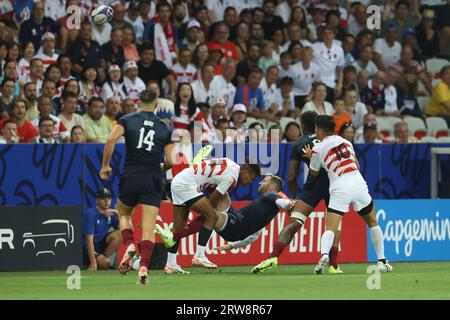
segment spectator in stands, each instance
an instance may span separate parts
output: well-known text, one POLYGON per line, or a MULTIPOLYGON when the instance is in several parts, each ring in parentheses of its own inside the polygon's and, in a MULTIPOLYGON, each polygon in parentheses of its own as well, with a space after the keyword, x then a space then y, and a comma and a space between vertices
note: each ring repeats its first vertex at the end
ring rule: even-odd
POLYGON ((249 126, 248 131, 248 141, 246 142, 253 143, 258 143, 265 142, 266 140, 265 131, 264 127, 261 123, 257 122, 254 122, 249 126))
POLYGON ((112 27, 110 23, 101 24, 97 24, 93 23, 92 26, 92 40, 96 41, 100 46, 102 46, 107 43, 111 41, 111 35, 112 27))
POLYGON ((8 53, 6 59, 8 61, 13 61, 16 63, 20 62, 19 61, 21 52, 20 51, 20 46, 17 42, 13 42, 9 44, 8 49, 8 53))
POLYGON ((416 32, 414 28, 410 28, 405 30, 402 38, 402 46, 408 46, 412 48, 413 52, 413 60, 415 60, 419 62, 419 63, 423 63, 424 61, 421 56, 421 51, 418 45, 416 36, 416 32))
POLYGON ((163 98, 160 97, 161 90, 160 89, 157 81, 152 80, 148 82, 147 89, 148 90, 156 93, 157 97, 157 109, 155 113, 157 117, 158 117, 164 122, 169 125, 171 125, 171 120, 174 115, 174 104, 171 100, 163 98))
POLYGON ((53 123, 53 137, 64 142, 69 142, 70 134, 68 130, 64 125, 61 120, 61 119, 53 115, 54 111, 53 104, 51 100, 48 96, 43 95, 38 98, 38 102, 39 118, 32 121, 31 122, 36 128, 40 128, 39 123, 40 118, 46 118, 48 117, 52 119, 53 123))
POLYGON ((249 43, 251 44, 255 44, 261 47, 262 43, 264 40, 264 32, 261 24, 254 22, 253 21, 250 25, 250 34, 249 43))
POLYGON ((215 128, 219 129, 217 125, 219 120, 223 118, 226 118, 227 110, 227 106, 226 101, 222 98, 217 98, 212 105, 211 111, 209 117, 206 119, 210 128, 215 128))
MULTIPOLYGON (((208 61, 209 55, 209 50, 207 44, 203 43, 200 43, 196 48, 193 53, 193 57, 192 60, 193 64, 196 68, 198 71, 201 70, 202 66, 208 61)), ((198 77, 200 80, 201 76, 201 73, 199 72, 198 73, 198 77)))
POLYGON ((309 39, 314 42, 320 38, 319 33, 319 29, 325 22, 325 10, 320 6, 316 5, 309 10, 310 11, 311 21, 307 26, 310 32, 309 33, 309 39))
POLYGON ((367 144, 382 143, 382 139, 379 139, 379 134, 377 130, 377 126, 375 122, 370 122, 363 125, 363 135, 356 140, 355 143, 365 143, 367 144))
POLYGON ((262 25, 264 32, 265 38, 268 39, 272 38, 272 36, 275 30, 283 29, 284 25, 283 20, 279 16, 275 14, 275 8, 278 1, 272 0, 265 0, 263 4, 263 20, 262 25))
POLYGON ((392 18, 386 21, 386 24, 393 24, 397 26, 400 32, 396 40, 399 41, 401 36, 406 29, 415 27, 417 23, 416 19, 409 13, 410 9, 410 3, 406 0, 398 0, 395 6, 395 17, 392 18))
POLYGON ((313 83, 320 81, 321 77, 320 67, 316 63, 312 61, 313 57, 313 50, 310 46, 303 49, 301 62, 299 62, 292 66, 291 76, 292 76, 294 83, 295 106, 298 108, 302 108, 311 92, 313 83))
POLYGON ((11 60, 6 62, 5 63, 3 67, 3 76, 0 77, 0 83, 2 82, 4 78, 10 78, 14 80, 14 89, 12 94, 12 98, 19 96, 20 92, 20 88, 19 84, 17 80, 17 64, 16 62, 11 60))
POLYGON ((435 23, 435 13, 433 9, 429 9, 425 8, 422 14, 422 20, 420 24, 415 28, 417 36, 417 41, 420 48, 422 52, 422 56, 423 60, 438 56, 440 53, 440 43, 438 30, 435 23))
POLYGON ((359 59, 359 56, 363 48, 368 45, 373 47, 374 43, 374 37, 373 32, 367 29, 365 29, 358 33, 358 34, 356 38, 356 44, 354 48, 353 47, 352 55, 356 60, 359 59))
POLYGON ((236 88, 232 82, 236 74, 236 70, 237 64, 235 60, 231 59, 228 59, 224 61, 222 72, 222 75, 216 75, 213 80, 212 85, 215 88, 220 88, 220 97, 224 99, 227 103, 227 106, 231 112, 234 100, 236 92, 236 88))
POLYGON ((278 112, 278 106, 276 100, 277 84, 279 80, 279 70, 277 66, 273 65, 266 70, 265 76, 262 80, 259 87, 263 94, 265 113, 267 113, 267 117, 270 114, 271 121, 277 122, 279 119, 276 115, 278 112))
POLYGON ((165 96, 173 101, 175 100, 176 83, 175 79, 173 75, 163 62, 156 59, 155 56, 155 48, 151 44, 147 42, 142 45, 140 51, 140 60, 138 64, 139 74, 140 79, 142 79, 144 83, 148 83, 149 80, 157 80, 160 88, 162 87, 162 82, 164 79, 168 82, 169 88, 169 93, 165 96))
MULTIPOLYGON (((286 24, 290 21, 288 19, 293 20, 292 16, 296 6, 298 6, 299 1, 295 0, 288 0, 284 1, 279 1, 277 7, 276 5, 275 14, 281 17, 282 18, 284 23, 286 24)), ((298 20, 293 21, 298 23, 298 20)), ((306 14, 304 18, 305 20, 306 18, 306 14)))
POLYGON ((363 118, 368 112, 368 111, 364 103, 358 101, 357 91, 354 89, 347 89, 344 93, 344 101, 345 109, 351 117, 351 122, 354 126, 356 130, 363 126, 363 118))
POLYGON ((21 85, 24 85, 26 80, 29 76, 30 72, 30 64, 31 60, 35 53, 35 50, 33 42, 29 41, 29 42, 22 43, 21 48, 22 46, 22 52, 23 56, 20 60, 18 65, 17 76, 18 74, 18 79, 21 85))
POLYGON ((89 65, 99 68, 100 66, 101 52, 99 44, 96 41, 92 40, 92 26, 89 20, 83 20, 81 24, 80 34, 77 38, 71 45, 68 54, 72 63, 72 72, 74 76, 81 76, 84 66, 89 65))
POLYGON ((104 83, 100 93, 100 97, 105 101, 112 97, 116 97, 120 103, 125 97, 124 93, 121 89, 122 84, 121 79, 121 68, 117 65, 110 65, 108 69, 108 74, 107 79, 104 83))
POLYGON ((345 122, 341 127, 338 133, 340 136, 354 144, 355 134, 355 128, 351 122, 345 122))
MULTIPOLYGON (((343 84, 343 88, 344 92, 345 90, 354 89, 358 91, 358 86, 357 81, 358 73, 356 68, 352 65, 349 65, 344 68, 343 72, 344 76, 343 84)), ((365 71, 364 74, 368 74, 365 71)))
POLYGON ((262 55, 258 61, 257 66, 265 73, 269 67, 274 66, 278 63, 273 59, 274 45, 272 41, 266 40, 262 42, 262 55))
POLYGON ((385 96, 383 84, 385 80, 385 73, 382 71, 378 71, 368 83, 367 87, 362 90, 360 94, 360 100, 365 104, 367 108, 370 113, 375 113, 379 110, 383 110, 385 105, 385 96))
POLYGON ((26 120, 31 121, 38 118, 40 116, 39 115, 36 86, 34 83, 30 82, 26 84, 25 83, 24 92, 24 98, 27 103, 27 109, 26 120))
POLYGON ((405 108, 403 111, 402 115, 408 115, 422 118, 422 112, 419 105, 417 98, 418 92, 418 76, 415 68, 411 67, 406 67, 404 73, 400 78, 398 82, 399 86, 398 87, 401 91, 403 95, 404 104, 405 108))
POLYGON ((108 68, 112 65, 118 65, 121 69, 126 60, 124 51, 123 42, 123 32, 121 28, 116 28, 111 31, 111 41, 106 43, 101 46, 101 64, 103 68, 108 68))
POLYGON ((124 21, 129 23, 133 28, 136 34, 135 33, 136 38, 136 42, 137 44, 141 44, 143 40, 144 28, 144 24, 142 19, 139 14, 140 14, 139 6, 140 6, 139 2, 137 1, 131 1, 129 5, 128 11, 126 16, 124 17, 124 21))
POLYGON ((42 60, 37 58, 33 58, 30 63, 30 73, 27 79, 25 79, 24 83, 32 82, 36 85, 37 91, 39 95, 41 94, 43 78, 44 78, 44 73, 43 64, 42 60))
POLYGON ((217 121, 216 132, 216 136, 214 142, 217 143, 226 143, 224 144, 230 143, 234 143, 235 138, 234 131, 233 129, 230 129, 229 120, 223 117, 217 121))
POLYGON ((400 57, 402 46, 399 41, 395 40, 399 37, 399 29, 397 25, 393 24, 388 24, 385 28, 385 34, 384 38, 380 38, 376 39, 373 47, 374 51, 374 61, 378 68, 378 69, 383 71, 400 59, 400 57))
POLYGON ((2 82, 1 83, 1 87, 0 108, 0 114, 2 119, 4 120, 8 119, 11 113, 14 89, 14 80, 11 78, 4 78, 2 82))
POLYGON ((305 30, 305 32, 309 33, 308 27, 307 24, 307 15, 305 10, 302 6, 295 4, 291 11, 289 13, 290 17, 288 22, 286 22, 286 24, 291 25, 299 25, 302 30, 305 30))
POLYGON ((110 209, 111 204, 112 194, 109 189, 104 188, 98 190, 95 195, 96 206, 89 209, 84 213, 83 220, 83 256, 84 264, 89 266, 87 271, 108 270, 114 264, 111 258, 118 249, 122 243, 122 238, 119 229, 118 211, 115 209, 110 209))
POLYGON ((192 85, 193 94, 196 102, 205 102, 210 104, 217 98, 221 96, 219 92, 220 88, 215 87, 212 81, 215 75, 215 69, 214 65, 210 63, 205 63, 201 69, 201 78, 193 82, 192 85))
POLYGON ((356 42, 356 37, 350 34, 346 34, 344 38, 342 43, 342 47, 344 52, 344 66, 346 67, 350 65, 355 61, 356 61, 352 54, 352 52, 354 49, 356 42))
POLYGON ((88 105, 87 112, 83 117, 85 124, 85 131, 87 142, 92 143, 106 143, 107 138, 112 129, 111 123, 104 114, 105 112, 105 105, 102 99, 97 97, 92 97, 89 101, 88 105))
POLYGON ((413 59, 413 51, 412 47, 405 45, 402 49, 400 59, 395 63, 391 66, 394 68, 400 73, 403 73, 406 67, 410 66, 416 68, 419 78, 424 84, 430 94, 432 91, 432 87, 431 82, 423 66, 417 61, 413 59))
POLYGON ((170 20, 172 9, 169 3, 165 1, 159 1, 157 5, 157 16, 158 18, 151 21, 145 27, 143 38, 144 41, 149 41, 155 45, 155 51, 156 59, 164 63, 167 68, 171 68, 176 57, 176 47, 177 31, 175 25, 170 20))
POLYGON ((33 57, 36 58, 40 59, 43 61, 43 65, 44 71, 45 72, 49 66, 56 63, 59 56, 60 55, 55 52, 55 38, 54 34, 50 32, 45 32, 47 33, 44 33, 41 39, 41 47, 38 51, 36 55, 33 57))
POLYGON ((236 131, 236 138, 235 143, 245 143, 246 141, 247 133, 247 129, 245 124, 247 115, 247 108, 242 104, 235 104, 232 109, 232 112, 230 126, 232 128, 236 131))
POLYGON ((190 20, 187 25, 186 30, 186 35, 183 39, 181 45, 181 47, 189 49, 192 54, 201 42, 200 41, 200 24, 198 21, 194 20, 190 20))
POLYGON ((399 76, 398 72, 394 68, 390 67, 386 72, 384 84, 384 88, 385 104, 383 108, 377 110, 375 113, 380 116, 390 116, 399 117, 402 115, 405 108, 403 99, 403 95, 400 89, 399 90, 396 84, 395 84, 399 76))
POLYGON ((267 142, 268 144, 272 144, 285 142, 287 141, 282 141, 286 139, 284 135, 284 133, 281 126, 278 124, 274 124, 270 126, 269 127, 267 131, 267 142))
POLYGON ((252 69, 257 68, 257 63, 260 57, 260 47, 255 44, 250 44, 248 48, 248 53, 245 59, 239 62, 237 66, 236 77, 236 87, 241 87, 245 82, 252 69))
POLYGON ((66 82, 72 79, 76 79, 71 75, 72 66, 72 62, 69 56, 64 54, 59 56, 57 63, 60 68, 61 72, 60 83, 61 86, 65 86, 66 82))
POLYGON ((132 26, 128 25, 122 27, 123 38, 122 39, 122 44, 124 52, 124 56, 125 60, 139 61, 140 57, 138 51, 136 41, 136 37, 135 32, 132 26))
POLYGON ((370 75, 371 78, 377 71, 377 67, 373 61, 372 62, 373 55, 372 46, 368 45, 362 49, 362 50, 359 56, 359 59, 352 64, 356 68, 356 72, 365 71, 370 75))
POLYGON ((214 36, 211 41, 208 42, 208 46, 211 51, 218 49, 222 52, 223 59, 234 59, 236 62, 239 61, 239 57, 236 45, 228 40, 230 34, 228 25, 224 22, 219 22, 215 28, 214 36))
POLYGON ((192 83, 197 75, 197 70, 194 65, 191 64, 192 54, 190 50, 186 48, 180 50, 179 55, 179 59, 178 63, 174 65, 172 69, 172 73, 174 74, 177 85, 184 82, 192 83))
POLYGON ((280 58, 280 63, 279 67, 280 73, 280 78, 287 77, 285 76, 289 77, 294 78, 296 72, 292 64, 292 58, 289 52, 285 51, 281 53, 280 58))
POLYGON ((177 97, 174 106, 175 111, 172 120, 172 125, 174 129, 187 129, 188 124, 194 121, 199 121, 203 118, 199 110, 196 106, 193 89, 189 83, 183 83, 178 86, 176 97, 177 97))
POLYGON ((48 67, 44 75, 44 80, 48 80, 53 81, 56 85, 56 96, 60 96, 62 90, 61 79, 61 71, 60 67, 56 64, 53 64, 48 67))
POLYGON ((345 103, 343 98, 336 98, 333 107, 334 108, 334 112, 332 116, 335 121, 336 124, 335 129, 335 134, 339 133, 340 129, 344 123, 351 122, 351 118, 350 114, 346 111, 345 103))
POLYGON ((9 120, 4 121, 2 127, 0 138, 0 144, 15 144, 19 142, 18 131, 17 133, 18 129, 16 122, 12 119, 7 119, 9 120))
POLYGON ((399 122, 394 125, 394 136, 395 138, 394 143, 416 143, 420 142, 416 137, 412 136, 411 137, 409 133, 408 124, 405 122, 399 122))
POLYGON ((340 23, 341 19, 340 18, 340 14, 339 10, 335 9, 333 10, 329 10, 327 11, 325 20, 327 25, 331 26, 335 35, 337 40, 342 41, 344 38, 346 34, 346 30, 342 27, 340 23))
POLYGON ((56 96, 56 93, 57 87, 55 82, 51 80, 43 80, 42 93, 41 97, 42 96, 48 97, 52 105, 52 114, 54 115, 58 114, 60 110, 55 108, 59 107, 58 106, 55 101, 59 100, 59 97, 56 96))
POLYGON ((367 17, 366 6, 360 2, 360 3, 357 4, 353 6, 351 15, 350 15, 348 23, 348 32, 356 37, 360 32, 361 31, 366 28, 367 22, 367 17))
POLYGON ((71 143, 79 143, 83 144, 86 143, 86 139, 83 127, 79 126, 80 125, 75 125, 71 130, 71 143))
POLYGON ((48 116, 42 116, 39 120, 38 129, 39 127, 39 136, 36 137, 30 141, 30 143, 39 144, 58 144, 62 142, 58 139, 54 139, 53 133, 55 129, 55 125, 52 119, 48 116))
POLYGON ((138 105, 140 92, 142 92, 146 87, 145 83, 138 75, 138 66, 135 61, 126 61, 123 67, 123 75, 124 73, 123 83, 121 87, 121 90, 124 95, 132 99, 136 106, 138 105))
POLYGON ((293 121, 291 122, 290 122, 286 125, 282 141, 284 143, 296 143, 300 137, 301 131, 300 126, 297 122, 293 121))
POLYGON ((62 95, 62 103, 61 112, 58 116, 68 131, 71 131, 74 126, 80 126, 85 129, 84 118, 80 115, 75 113, 77 108, 78 100, 78 96, 74 93, 70 91, 65 91, 62 95))
POLYGON ((59 34, 60 38, 60 49, 63 53, 66 49, 68 37, 68 31, 63 27, 58 24, 52 19, 44 16, 45 12, 44 1, 38 1, 33 4, 31 18, 21 24, 19 37, 20 43, 25 43, 29 41, 33 42, 35 49, 39 48, 41 40, 43 34, 47 32, 51 32, 55 34, 59 34))
POLYGON ((445 65, 442 69, 440 73, 441 80, 435 87, 432 93, 431 97, 426 113, 429 116, 435 116, 440 117, 446 120, 448 126, 450 127, 450 65, 445 65))
POLYGON ((36 129, 31 122, 26 120, 26 101, 17 97, 13 102, 12 111, 12 117, 17 124, 17 134, 20 139, 19 140, 20 143, 29 143, 32 139, 38 135, 38 133, 36 129))
POLYGON ((137 111, 137 107, 133 100, 129 98, 125 98, 122 102, 121 106, 122 112, 123 113, 119 114, 117 118, 120 119, 120 117, 127 114, 132 113, 137 111))
POLYGON ((105 116, 110 121, 112 128, 117 122, 116 118, 117 116, 121 110, 121 106, 119 100, 115 97, 113 96, 108 99, 107 98, 105 116))
POLYGON ((312 44, 311 43, 302 37, 302 30, 299 25, 295 24, 290 24, 288 27, 288 41, 285 42, 283 46, 283 51, 289 51, 290 46, 294 43, 299 43, 303 46, 309 46, 312 44))
POLYGON ((272 56, 278 66, 280 63, 280 56, 283 51, 284 36, 284 32, 283 29, 278 29, 274 31, 272 35, 271 40, 274 44, 274 50, 272 56))
POLYGON ((81 76, 81 80, 79 83, 81 100, 86 107, 89 100, 93 97, 100 97, 100 90, 97 84, 98 72, 96 66, 87 64, 83 68, 81 76))
POLYGON ((293 41, 295 42, 291 42, 290 47, 289 45, 288 51, 290 54, 292 61, 293 65, 294 64, 301 62, 302 59, 303 47, 301 43, 297 41, 293 41))
POLYGON ((333 41, 335 36, 331 28, 326 26, 321 31, 323 42, 320 42, 313 44, 314 56, 314 61, 319 65, 321 72, 321 81, 326 85, 327 93, 327 101, 332 101, 333 98, 341 96, 343 85, 343 77, 344 57, 344 53, 341 47, 339 46, 333 41))
POLYGON ((304 105, 302 109, 302 113, 309 111, 314 111, 320 115, 327 115, 331 116, 333 113, 333 106, 328 101, 324 101, 327 95, 327 88, 325 84, 321 82, 313 83, 312 92, 312 99, 304 105))
MULTIPOLYGON (((74 79, 69 79, 65 84, 62 93, 69 91, 72 92, 77 95, 78 99, 77 108, 75 112, 78 114, 82 115, 86 112, 86 108, 83 103, 80 99, 80 88, 79 83, 78 81, 74 79)), ((61 109, 61 107, 58 108, 61 109)))
POLYGON ((239 57, 239 61, 241 61, 245 59, 247 55, 248 51, 248 41, 250 36, 249 29, 249 25, 242 21, 237 24, 236 30, 236 37, 234 41, 234 43, 236 46, 238 53, 239 57))
POLYGON ((276 103, 278 109, 277 113, 281 115, 281 117, 286 117, 288 116, 294 118, 298 117, 300 113, 300 107, 296 108, 295 100, 293 92, 294 80, 290 77, 283 77, 280 82, 280 88, 276 90, 275 101, 275 105, 276 103))
POLYGON ((262 91, 259 89, 263 76, 263 72, 259 69, 253 69, 249 74, 247 83, 243 85, 237 90, 234 103, 236 104, 239 103, 244 104, 247 108, 247 115, 251 117, 258 118, 265 118, 265 115, 263 111, 265 109, 265 105, 262 91))

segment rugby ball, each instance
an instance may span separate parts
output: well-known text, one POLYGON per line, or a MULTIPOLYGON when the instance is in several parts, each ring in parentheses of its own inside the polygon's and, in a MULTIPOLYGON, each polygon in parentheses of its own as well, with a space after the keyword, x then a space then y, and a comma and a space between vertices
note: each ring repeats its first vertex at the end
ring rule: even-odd
POLYGON ((94 23, 98 25, 102 25, 110 21, 114 15, 114 11, 112 7, 104 5, 99 6, 91 12, 91 18, 94 23))

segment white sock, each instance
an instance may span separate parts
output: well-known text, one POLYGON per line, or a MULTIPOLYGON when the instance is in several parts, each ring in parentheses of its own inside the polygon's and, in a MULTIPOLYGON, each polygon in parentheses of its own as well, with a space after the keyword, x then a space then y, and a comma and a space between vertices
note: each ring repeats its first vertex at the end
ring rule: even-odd
POLYGON ((329 252, 332 246, 334 239, 334 232, 330 230, 328 230, 324 232, 321 238, 321 254, 329 254, 329 252))
POLYGON ((374 227, 370 228, 370 233, 372 244, 375 250, 377 257, 378 260, 383 259, 385 259, 384 252, 384 240, 382 231, 379 225, 374 227))
POLYGON ((197 248, 195 256, 198 258, 204 258, 205 256, 206 246, 201 246, 197 244, 197 248))
POLYGON ((167 264, 172 266, 176 266, 177 264, 177 253, 172 253, 168 252, 167 264))

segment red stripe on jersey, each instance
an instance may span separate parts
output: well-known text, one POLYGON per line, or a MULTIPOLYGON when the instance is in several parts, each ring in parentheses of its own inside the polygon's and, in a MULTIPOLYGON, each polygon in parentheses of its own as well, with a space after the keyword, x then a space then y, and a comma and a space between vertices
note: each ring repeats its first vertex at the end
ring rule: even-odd
POLYGON ((330 149, 327 154, 324 160, 324 162, 327 162, 328 158, 336 153, 332 150, 334 149, 330 149))
POLYGON ((331 165, 336 161, 339 160, 337 158, 339 157, 335 156, 329 163, 327 166, 327 169, 330 169, 331 165))
POLYGON ((233 177, 233 182, 230 186, 228 190, 230 190, 234 188, 235 188, 235 187, 237 183, 237 182, 233 177))
POLYGON ((352 167, 344 169, 340 174, 339 172, 339 176, 344 175, 342 174, 349 173, 355 171, 357 171, 357 169, 352 167))
POLYGON ((197 174, 198 169, 198 165, 194 165, 193 167, 194 171, 194 174, 197 174))
POLYGON ((213 174, 214 171, 216 167, 216 163, 213 163, 211 166, 210 172, 208 176, 209 179, 213 174))
POLYGON ((335 173, 337 170, 338 169, 346 166, 350 164, 355 163, 353 159, 347 159, 347 160, 340 162, 340 163, 334 170, 335 173))
POLYGON ((224 162, 223 164, 222 162, 221 169, 217 174, 217 176, 223 175, 222 174, 225 170, 227 167, 227 162, 224 162))
POLYGON ((206 163, 204 160, 201 165, 202 165, 202 170, 201 175, 204 175, 206 168, 206 163))

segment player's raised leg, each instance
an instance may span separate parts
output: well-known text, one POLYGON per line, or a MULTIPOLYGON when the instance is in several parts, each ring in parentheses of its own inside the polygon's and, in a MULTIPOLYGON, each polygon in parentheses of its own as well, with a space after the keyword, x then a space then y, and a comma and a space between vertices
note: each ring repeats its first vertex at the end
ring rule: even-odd
POLYGON ((128 273, 132 269, 132 265, 133 259, 136 254, 136 249, 134 244, 134 240, 132 220, 133 210, 135 208, 125 205, 119 198, 117 206, 119 215, 119 223, 123 244, 125 245, 126 249, 125 253, 119 265, 119 272, 124 275, 128 273))
POLYGON ((393 267, 388 263, 384 254, 384 240, 383 233, 379 225, 377 220, 374 205, 372 200, 369 205, 362 209, 358 211, 358 212, 370 229, 370 233, 371 241, 377 256, 377 266, 380 272, 389 272, 393 271, 393 267))

